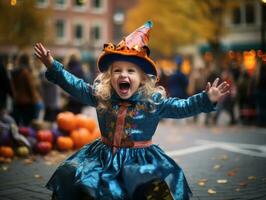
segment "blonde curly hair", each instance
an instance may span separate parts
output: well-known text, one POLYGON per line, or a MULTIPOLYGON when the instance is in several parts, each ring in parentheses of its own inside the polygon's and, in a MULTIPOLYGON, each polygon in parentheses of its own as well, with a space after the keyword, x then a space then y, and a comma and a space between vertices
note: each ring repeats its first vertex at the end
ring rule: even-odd
MULTIPOLYGON (((101 111, 103 111, 109 108, 110 104, 110 100, 113 92, 114 91, 111 85, 111 81, 112 71, 111 72, 112 66, 110 66, 106 72, 103 72, 98 75, 95 79, 93 84, 94 90, 94 94, 98 100, 98 104, 97 108, 101 111)), ((156 85, 156 79, 153 77, 146 74, 141 70, 143 83, 140 86, 137 91, 141 94, 141 100, 145 102, 152 104, 150 105, 155 105, 156 103, 152 98, 153 94, 159 93, 160 94, 162 99, 166 97, 166 93, 164 87, 156 85)))

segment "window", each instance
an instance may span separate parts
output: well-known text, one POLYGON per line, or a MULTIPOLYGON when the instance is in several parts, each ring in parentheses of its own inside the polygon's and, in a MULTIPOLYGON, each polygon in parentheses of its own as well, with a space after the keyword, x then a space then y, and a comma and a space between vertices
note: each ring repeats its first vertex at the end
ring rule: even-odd
POLYGON ((56 27, 55 26, 56 32, 56 37, 59 39, 63 39, 65 36, 65 24, 64 20, 57 20, 55 25, 56 27))
POLYGON ((40 7, 44 7, 48 6, 48 0, 37 0, 37 6, 40 7))
POLYGON ((92 4, 93 8, 98 9, 100 9, 102 6, 102 1, 100 0, 93 0, 92 4))
POLYGON ((101 38, 101 27, 97 25, 96 24, 93 28, 92 26, 91 32, 91 36, 92 40, 100 40, 101 38))
POLYGON ((63 6, 66 4, 66 0, 55 0, 56 5, 63 6))
POLYGON ((80 24, 76 25, 75 26, 74 31, 74 35, 75 39, 80 40, 83 38, 83 26, 80 24))
POLYGON ((254 4, 249 3, 245 5, 245 20, 246 24, 254 24, 255 22, 255 8, 254 4))
POLYGON ((74 0, 74 6, 84 6, 87 2, 87 0, 74 0))
POLYGON ((241 11, 240 7, 235 7, 234 9, 233 7, 232 14, 232 23, 236 25, 240 24, 241 22, 241 11))

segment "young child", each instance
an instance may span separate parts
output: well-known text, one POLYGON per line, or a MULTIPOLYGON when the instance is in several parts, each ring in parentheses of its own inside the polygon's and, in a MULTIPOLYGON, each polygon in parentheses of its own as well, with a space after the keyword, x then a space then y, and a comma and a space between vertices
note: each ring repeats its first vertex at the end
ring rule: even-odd
POLYGON ((53 191, 53 198, 61 200, 92 199, 102 200, 147 199, 167 199, 184 200, 189 199, 191 192, 181 168, 156 145, 152 144, 152 137, 161 118, 182 118, 192 116, 202 112, 209 112, 214 110, 215 103, 228 92, 228 85, 225 81, 219 85, 217 78, 212 85, 208 83, 205 91, 186 99, 166 98, 164 89, 156 84, 158 76, 155 64, 149 56, 149 50, 147 46, 148 36, 152 23, 148 22, 125 38, 116 46, 110 43, 104 45, 103 51, 98 60, 98 66, 100 73, 92 85, 88 85, 82 80, 77 78, 65 70, 62 64, 54 60, 50 52, 40 43, 35 44, 35 54, 47 68, 46 77, 52 82, 58 85, 80 101, 96 108, 102 138, 86 145, 80 150, 63 162, 58 168, 49 181, 46 186, 53 191))

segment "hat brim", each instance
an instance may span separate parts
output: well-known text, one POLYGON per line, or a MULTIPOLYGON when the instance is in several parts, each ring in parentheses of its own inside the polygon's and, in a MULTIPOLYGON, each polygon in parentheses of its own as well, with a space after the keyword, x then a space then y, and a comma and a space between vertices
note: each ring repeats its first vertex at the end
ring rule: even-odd
POLYGON ((140 67, 144 72, 144 73, 153 75, 157 77, 158 74, 156 68, 155 64, 150 58, 146 57, 145 58, 134 55, 128 55, 116 53, 112 53, 108 54, 104 54, 99 57, 98 63, 98 67, 101 72, 102 72, 106 71, 113 62, 118 61, 125 61, 133 63, 140 67))

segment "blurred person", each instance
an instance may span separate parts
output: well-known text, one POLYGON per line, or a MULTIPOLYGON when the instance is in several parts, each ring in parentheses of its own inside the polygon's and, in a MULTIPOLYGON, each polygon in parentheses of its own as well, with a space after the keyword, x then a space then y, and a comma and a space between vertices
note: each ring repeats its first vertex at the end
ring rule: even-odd
POLYGON ((186 118, 204 112, 210 112, 214 110, 216 102, 229 92, 228 89, 229 85, 225 82, 218 84, 219 77, 212 83, 207 84, 204 91, 185 99, 166 97, 164 87, 155 85, 158 79, 157 66, 149 55, 148 42, 148 34, 152 26, 152 22, 148 22, 120 42, 117 46, 111 43, 105 44, 102 52, 98 59, 97 66, 100 72, 92 85, 88 84, 83 80, 66 71, 61 63, 53 59, 51 53, 39 42, 34 47, 36 56, 44 63, 47 68, 46 76, 48 80, 58 85, 80 101, 96 108, 100 130, 102 137, 86 145, 66 160, 62 162, 45 186, 54 192, 53 199, 61 200, 92 199, 113 199, 117 200, 130 199, 150 199, 189 200, 191 192, 182 169, 156 145, 152 144, 152 138, 159 122, 164 118, 186 118))
POLYGON ((43 105, 40 93, 39 83, 38 83, 36 78, 35 78, 31 68, 30 59, 29 55, 25 54, 21 54, 18 58, 17 65, 12 72, 11 77, 12 82, 14 90, 14 104, 13 115, 16 121, 20 125, 24 125, 26 126, 30 124, 33 119, 40 120, 40 114, 43 109, 43 105))
POLYGON ((61 90, 57 85, 53 84, 50 82, 45 78, 45 74, 46 68, 42 65, 41 69, 40 70, 41 91, 41 93, 44 104, 45 109, 44 114, 44 120, 51 122, 55 122, 57 114, 62 110, 61 101, 61 90))
POLYGON ((187 98, 188 78, 181 70, 181 64, 177 64, 176 67, 177 65, 175 72, 168 77, 167 83, 169 95, 171 97, 177 97, 183 99, 187 98))
MULTIPOLYGON (((216 71, 215 66, 213 62, 207 62, 205 66, 205 70, 204 70, 206 74, 206 82, 213 82, 216 78, 218 75, 218 73, 216 71)), ((206 113, 205 116, 205 125, 209 125, 210 123, 213 124, 215 120, 214 115, 211 113, 206 113)))
MULTIPOLYGON (((73 54, 74 55, 71 55, 68 64, 67 62, 66 70, 70 72, 70 73, 83 80, 87 80, 85 78, 84 70, 83 72, 82 64, 80 60, 77 55, 73 54)), ((72 96, 68 96, 67 101, 66 107, 65 109, 74 113, 75 114, 81 113, 84 106, 84 104, 78 101, 74 98, 72 96)))
POLYGON ((222 72, 221 79, 222 81, 226 81, 229 84, 230 88, 230 95, 228 95, 221 100, 217 106, 217 111, 214 119, 217 124, 217 120, 218 121, 220 115, 223 110, 227 112, 228 113, 230 117, 230 121, 229 124, 232 125, 236 124, 235 111, 234 112, 235 105, 236 91, 237 93, 236 88, 235 82, 233 76, 233 75, 229 69, 224 69, 222 72))
MULTIPOLYGON (((189 76, 188 94, 190 96, 198 93, 201 92, 202 88, 204 88, 204 87, 207 83, 206 71, 205 70, 201 65, 200 67, 196 68, 193 69, 191 74, 189 76)), ((197 115, 193 117, 194 122, 197 122, 198 119, 198 115, 197 115)))
POLYGON ((256 112, 257 116, 256 118, 257 122, 256 122, 258 126, 266 126, 266 61, 262 61, 258 66, 257 68, 257 72, 255 76, 255 89, 254 94, 256 106, 256 112))

